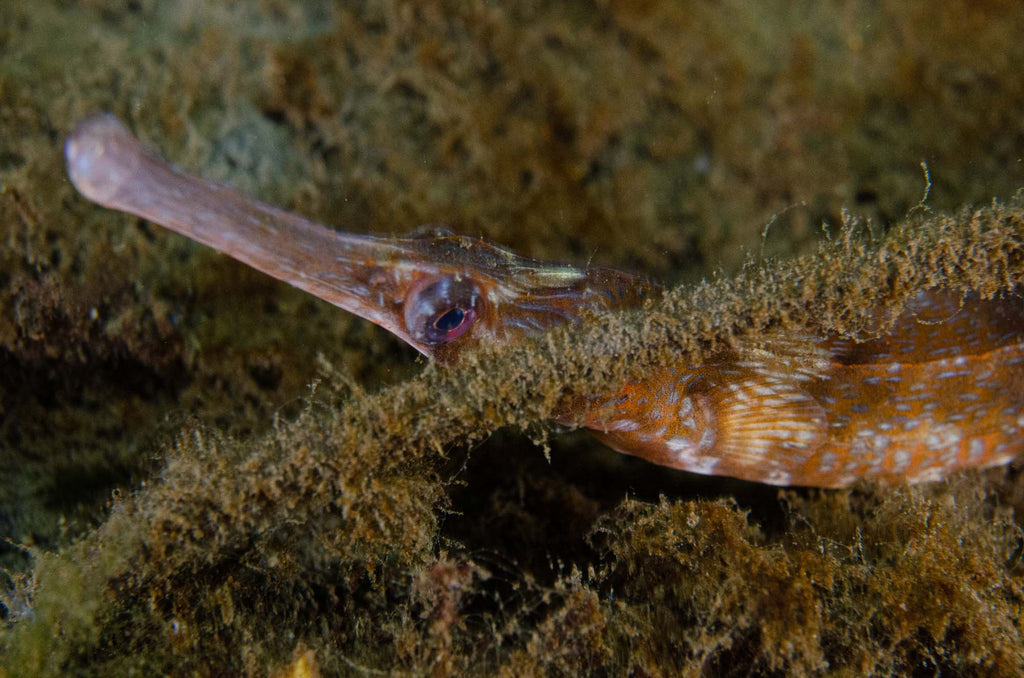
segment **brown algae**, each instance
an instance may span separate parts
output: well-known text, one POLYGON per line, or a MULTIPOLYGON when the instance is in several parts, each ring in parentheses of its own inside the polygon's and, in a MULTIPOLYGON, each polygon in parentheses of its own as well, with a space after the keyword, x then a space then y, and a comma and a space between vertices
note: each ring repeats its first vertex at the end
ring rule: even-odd
POLYGON ((151 670, 183 670, 195 656, 206 666, 269 666, 304 642, 326 671, 358 666, 418 673, 538 669, 567 673, 602 666, 648 672, 673 666, 688 673, 745 666, 767 673, 833 670, 901 672, 921 663, 951 670, 1011 671, 1022 666, 1018 532, 1006 510, 994 509, 981 476, 960 477, 947 485, 811 497, 783 494, 790 531, 765 535, 736 504, 712 500, 625 501, 594 526, 591 555, 547 582, 497 569, 453 540, 439 556, 448 481, 442 474, 452 444, 466 445, 505 425, 526 426, 549 415, 566 391, 610 385, 666 354, 697 355, 732 337, 778 325, 857 331, 870 320, 862 310, 881 299, 898 308, 916 289, 937 284, 990 293, 1024 281, 1024 207, 1014 203, 915 220, 876 246, 849 234, 815 255, 758 269, 740 278, 674 290, 651 308, 552 333, 528 344, 473 353, 458 371, 428 366, 421 375, 375 394, 313 398, 299 417, 252 441, 235 441, 198 429, 181 438, 158 484, 116 503, 107 522, 62 552, 38 554, 33 595, 34 618, 16 622, 5 638, 9 666, 56 673, 89 660, 99 648, 122 668, 130 663, 151 670), (389 648, 402 637, 412 644, 396 655, 389 648))

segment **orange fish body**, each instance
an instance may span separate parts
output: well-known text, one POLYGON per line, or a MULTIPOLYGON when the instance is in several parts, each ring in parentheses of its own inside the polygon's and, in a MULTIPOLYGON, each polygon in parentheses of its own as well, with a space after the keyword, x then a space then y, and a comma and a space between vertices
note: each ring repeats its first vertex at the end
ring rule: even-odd
POLYGON ((1024 452, 1024 300, 1012 295, 985 301, 932 292, 919 295, 883 336, 860 343, 835 337, 820 339, 771 337, 759 345, 742 348, 702 366, 668 365, 645 378, 632 381, 616 396, 586 398, 577 403, 584 425, 613 449, 671 467, 703 474, 725 475, 768 484, 844 487, 862 478, 901 479, 912 482, 938 479, 955 470, 1003 464, 1024 452))

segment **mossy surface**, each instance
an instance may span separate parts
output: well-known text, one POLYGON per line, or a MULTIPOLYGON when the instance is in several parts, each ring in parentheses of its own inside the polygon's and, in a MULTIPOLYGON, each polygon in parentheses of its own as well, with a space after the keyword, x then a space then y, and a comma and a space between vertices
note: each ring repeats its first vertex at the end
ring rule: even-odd
POLYGON ((937 285, 993 293, 1024 281, 1024 166, 1023 10, 1018 3, 625 3, 199 3, 141 2, 0 4, 0 95, 0 369, 0 520, 3 564, 0 674, 355 674, 378 671, 439 675, 703 675, 1020 674, 1024 669, 1021 521, 1024 481, 1015 469, 994 469, 920 487, 866 486, 843 492, 791 491, 674 472, 611 453, 582 435, 544 424, 565 393, 607 388, 671 356, 700 357, 725 342, 776 327, 856 333, 919 289, 937 285), (173 234, 83 202, 63 176, 60 142, 78 117, 109 109, 180 164, 342 229, 393 233, 438 220, 533 256, 641 269, 671 284, 661 302, 522 345, 478 352, 453 370, 425 364, 386 333, 173 234))

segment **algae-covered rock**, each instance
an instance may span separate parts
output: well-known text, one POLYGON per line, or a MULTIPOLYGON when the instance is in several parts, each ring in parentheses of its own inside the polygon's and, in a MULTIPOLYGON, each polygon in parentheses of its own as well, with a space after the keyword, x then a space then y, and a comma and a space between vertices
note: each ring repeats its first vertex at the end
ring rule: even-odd
POLYGON ((33 596, 38 617, 19 621, 7 638, 12 657, 55 669, 85 658, 96 646, 119 657, 125 637, 142 665, 167 668, 181 647, 218 664, 236 662, 241 647, 257 665, 283 655, 301 638, 327 667, 346 661, 388 669, 482 670, 494 651, 520 673, 524 660, 560 672, 615 660, 635 670, 648 671, 676 647, 670 666, 690 670, 746 663, 762 669, 814 671, 845 666, 899 672, 927 658, 945 667, 1020 665, 1019 582, 1006 564, 1019 546, 1010 514, 990 504, 991 492, 978 476, 938 487, 879 490, 873 499, 793 496, 785 501, 787 526, 766 537, 736 504, 701 500, 628 501, 613 508, 593 526, 590 538, 601 546, 587 556, 588 578, 564 572, 548 583, 529 572, 493 572, 467 541, 446 539, 442 518, 452 507, 444 469, 455 445, 467 445, 506 425, 525 426, 548 416, 566 391, 608 387, 663 356, 704 351, 729 337, 775 325, 857 330, 864 306, 901 302, 907 295, 940 279, 948 286, 990 291, 1024 280, 1024 208, 1011 205, 921 220, 875 246, 844 238, 815 255, 757 269, 744 277, 673 291, 652 307, 553 332, 536 342, 475 353, 455 371, 430 366, 419 376, 374 394, 312 399, 300 416, 255 439, 221 439, 197 429, 179 441, 157 483, 117 502, 106 521, 69 548, 37 556, 33 596), (387 648, 412 633, 435 649, 391 654, 387 648), (438 557, 436 549, 444 543, 461 554, 438 557), (565 637, 552 644, 536 636, 556 632, 565 637))

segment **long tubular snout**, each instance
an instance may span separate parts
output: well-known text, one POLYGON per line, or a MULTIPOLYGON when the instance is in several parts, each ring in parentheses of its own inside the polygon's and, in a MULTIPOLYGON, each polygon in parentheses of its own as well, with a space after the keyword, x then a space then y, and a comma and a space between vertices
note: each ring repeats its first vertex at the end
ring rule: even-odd
POLYGON ((257 200, 225 186, 181 172, 136 140, 119 120, 110 114, 99 114, 83 120, 66 140, 65 151, 69 176, 81 195, 103 206, 134 214, 216 249, 244 263, 381 325, 407 340, 403 328, 368 301, 366 278, 373 264, 396 262, 414 255, 400 241, 339 232, 257 200))

